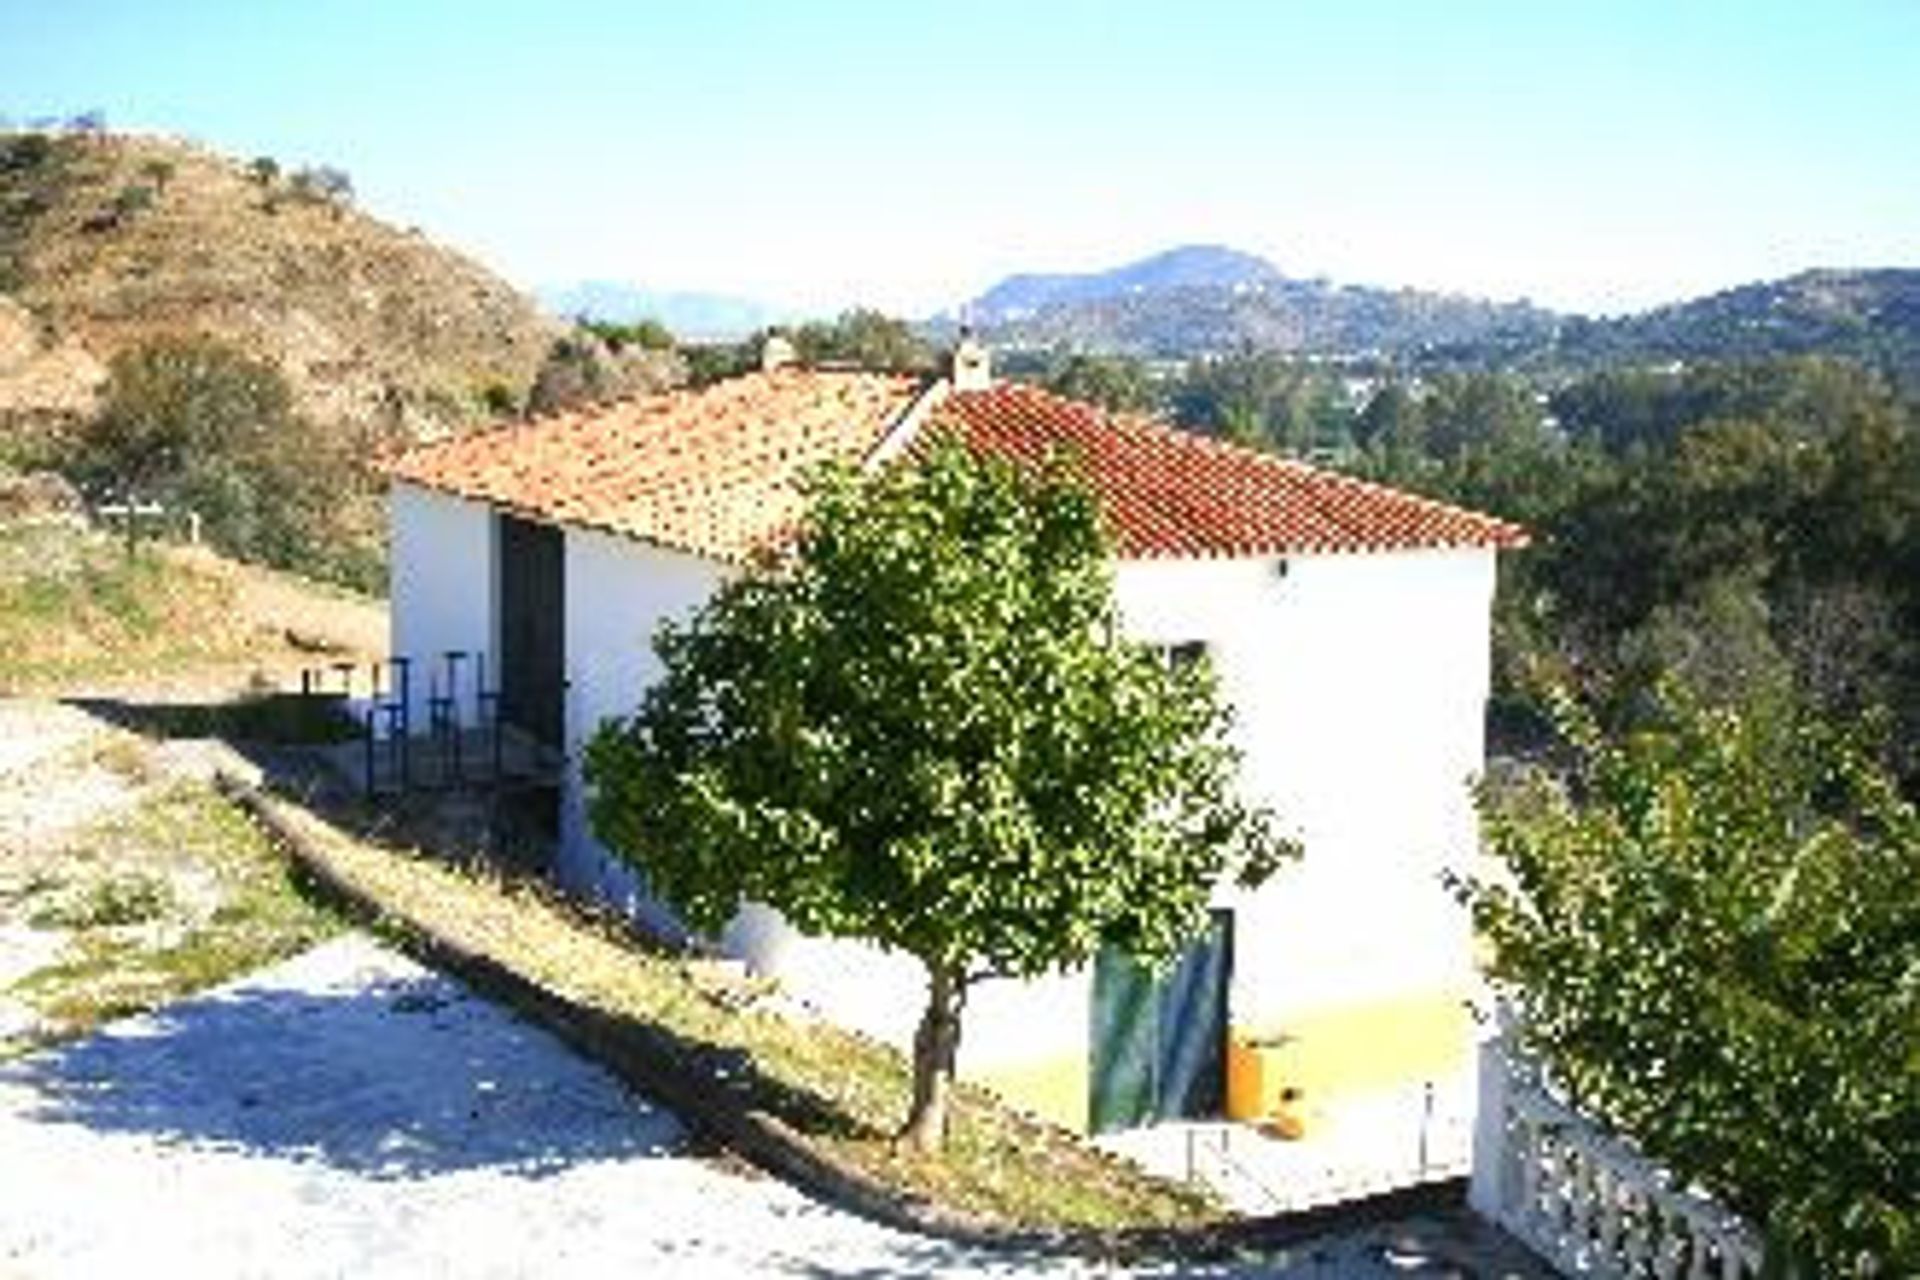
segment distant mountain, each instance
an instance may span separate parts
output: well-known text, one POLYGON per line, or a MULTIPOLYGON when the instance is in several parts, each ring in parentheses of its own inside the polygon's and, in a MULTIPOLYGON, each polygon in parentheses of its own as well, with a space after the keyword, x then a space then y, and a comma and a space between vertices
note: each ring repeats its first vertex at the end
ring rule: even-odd
POLYGON ((967 317, 978 325, 1003 325, 1026 319, 1045 309, 1100 302, 1137 293, 1185 289, 1231 289, 1279 284, 1285 279, 1274 266, 1259 257, 1220 246, 1186 246, 1166 251, 1118 268, 1102 272, 1074 274, 1018 274, 1001 281, 968 305, 967 317))
POLYGON ((591 280, 543 288, 536 292, 543 305, 554 314, 623 323, 652 319, 663 324, 677 336, 690 339, 738 339, 765 327, 792 319, 784 310, 741 297, 694 291, 658 291, 619 281, 591 280))
POLYGON ((1561 361, 1580 364, 1658 360, 1744 359, 1778 355, 1817 354, 1851 358, 1886 369, 1911 385, 1920 386, 1920 269, 1835 270, 1817 268, 1775 281, 1750 284, 1634 315, 1606 320, 1569 319, 1562 325, 1551 354, 1561 361))
POLYGON ((1106 271, 1083 274, 1027 274, 1008 277, 967 304, 961 311, 991 342, 1008 347, 1063 347, 1177 359, 1251 347, 1306 352, 1393 352, 1494 339, 1524 345, 1550 340, 1558 317, 1524 302, 1506 303, 1406 289, 1391 290, 1291 278, 1260 257, 1217 246, 1187 246, 1106 271))
MULTIPOLYGON (((1413 290, 1334 285, 1323 279, 1294 279, 1257 256, 1218 246, 1187 246, 1106 271, 1080 274, 1018 274, 997 283, 959 310, 988 341, 1008 349, 1053 348, 1175 359, 1253 349, 1340 355, 1391 354, 1424 364, 1545 369, 1620 363, 1746 359, 1815 353, 1853 359, 1885 370, 1907 386, 1920 388, 1920 269, 1812 270, 1622 317, 1596 318, 1550 312, 1532 305, 1413 290)), ((943 333, 952 321, 945 316, 928 328, 943 333)))

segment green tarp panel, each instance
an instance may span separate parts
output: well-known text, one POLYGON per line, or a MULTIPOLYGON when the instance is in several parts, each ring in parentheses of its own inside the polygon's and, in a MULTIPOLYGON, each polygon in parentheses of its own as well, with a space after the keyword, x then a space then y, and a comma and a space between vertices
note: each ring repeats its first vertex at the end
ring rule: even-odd
POLYGON ((1095 1133, 1131 1127, 1162 1119, 1219 1115, 1224 1098, 1224 1057, 1227 1028, 1227 987, 1231 966, 1231 914, 1215 912, 1207 934, 1188 945, 1165 972, 1158 974, 1123 952, 1108 948, 1096 958, 1091 1016, 1090 1121, 1095 1133))

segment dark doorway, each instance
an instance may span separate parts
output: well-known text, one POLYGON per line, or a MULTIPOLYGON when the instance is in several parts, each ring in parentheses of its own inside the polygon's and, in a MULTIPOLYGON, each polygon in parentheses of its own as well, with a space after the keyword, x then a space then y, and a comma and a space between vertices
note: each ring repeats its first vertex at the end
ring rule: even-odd
POLYGON ((1130 1127, 1161 1119, 1218 1116, 1223 1108, 1229 983, 1232 963, 1232 915, 1225 910, 1213 912, 1206 932, 1187 946, 1159 975, 1126 953, 1111 948, 1100 953, 1095 962, 1091 1031, 1090 1120, 1095 1133, 1130 1127))
POLYGON ((555 750, 564 749, 564 616, 565 602, 564 535, 559 529, 502 514, 497 517, 500 577, 500 714, 502 721, 555 750))

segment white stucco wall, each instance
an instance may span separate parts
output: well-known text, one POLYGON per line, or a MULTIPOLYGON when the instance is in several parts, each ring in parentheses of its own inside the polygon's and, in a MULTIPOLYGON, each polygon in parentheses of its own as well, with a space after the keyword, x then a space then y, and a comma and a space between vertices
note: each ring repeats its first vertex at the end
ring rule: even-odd
MULTIPOLYGON (((784 988, 841 1024, 904 1049, 909 1048, 926 1000, 925 972, 917 960, 864 942, 807 937, 789 928, 777 913, 758 904, 746 907, 726 931, 721 943, 727 952, 749 962, 758 971, 778 975, 784 988)), ((1003 1067, 1084 1054, 1090 1010, 1090 974, 1084 971, 1054 975, 1030 982, 992 981, 979 984, 969 993, 959 1062, 962 1075, 983 1075, 1003 1067)))
POLYGON ((1494 562, 1491 551, 1469 550, 1287 558, 1201 562, 1136 562, 1120 566, 1115 589, 1128 633, 1158 642, 1206 641, 1235 716, 1247 787, 1305 841, 1306 857, 1257 893, 1221 895, 1237 912, 1233 1020, 1246 1026, 1268 1023, 1351 1002, 1467 985, 1471 967, 1467 922, 1441 883, 1443 869, 1466 866, 1478 842, 1468 782, 1481 768, 1494 562))
MULTIPOLYGON (((1131 562, 1117 566, 1116 595, 1127 634, 1156 643, 1205 642, 1235 716, 1245 784, 1306 844, 1306 857, 1255 894, 1223 887, 1217 901, 1236 910, 1232 1022, 1251 1029, 1287 1025, 1320 1011, 1465 990, 1472 974, 1468 922, 1441 882, 1444 868, 1465 866, 1478 842, 1468 783, 1481 767, 1494 561, 1489 551, 1435 551, 1356 556, 1306 556, 1278 559, 1131 562)), ((865 946, 797 937, 757 910, 735 922, 728 944, 842 1022, 902 1045, 909 1042, 923 995, 918 965, 865 946)), ((975 993, 967 1010, 962 1073, 989 1077, 1013 1067, 1087 1056, 1091 974, 1082 970, 1030 984, 992 983, 975 993)))
MULTIPOLYGON (((1305 840, 1307 857, 1256 894, 1223 889, 1219 901, 1236 911, 1232 1019, 1239 1026, 1279 1025, 1320 1010, 1468 986, 1471 969, 1467 923, 1440 881, 1443 868, 1464 865, 1478 840, 1467 784, 1481 766, 1493 556, 1484 550, 1375 554, 1264 559, 1125 563, 1116 569, 1116 594, 1127 633, 1159 644, 1205 641, 1236 719, 1246 786, 1305 840)), ((627 712, 659 669, 647 641, 661 618, 690 612, 722 579, 715 564, 600 535, 568 532, 569 739, 576 742, 605 716, 627 712)), ((909 1044, 924 993, 918 963, 867 945, 800 937, 764 908, 747 908, 722 944, 844 1024, 900 1045, 909 1044)), ((1086 1057, 1090 977, 1084 970, 1035 983, 993 983, 974 993, 968 1009, 962 1072, 986 1076, 1025 1064, 1086 1057)), ((651 915, 640 885, 590 840, 576 776, 563 819, 562 880, 651 915)))
MULTIPOLYGON (((493 517, 487 506, 398 482, 389 491, 390 567, 390 653, 411 658, 410 715, 417 732, 424 732, 427 720, 426 700, 441 665, 441 654, 452 649, 493 654, 495 646, 496 553, 493 517)), ((477 722, 477 708, 467 701, 474 689, 469 680, 462 688, 462 717, 470 723, 477 722)))
POLYGON ((720 585, 725 571, 716 562, 593 531, 568 528, 565 537, 565 600, 567 780, 561 807, 561 844, 555 874, 566 888, 596 896, 646 917, 655 927, 676 928, 667 915, 647 899, 637 878, 593 839, 587 822, 580 770, 580 747, 604 719, 632 712, 645 688, 662 674, 650 641, 663 619, 686 617, 720 585))
MULTIPOLYGON (((1467 782, 1481 768, 1494 554, 1473 550, 1272 559, 1126 562, 1116 567, 1116 594, 1126 632, 1145 641, 1207 643, 1245 755, 1244 784, 1306 842, 1307 858, 1253 895, 1223 887, 1218 902, 1235 910, 1234 1024, 1246 1027, 1280 1024, 1342 1005, 1470 986, 1471 962, 1467 924, 1440 881, 1444 868, 1468 864, 1478 840, 1467 782)), ((572 528, 565 538, 568 778, 562 802, 558 879, 668 927, 672 919, 645 896, 643 883, 593 841, 586 818, 578 749, 603 718, 628 713, 660 671, 649 642, 662 619, 685 617, 721 584, 726 570, 712 561, 572 528)), ((493 520, 485 507, 401 485, 392 492, 394 651, 436 655, 446 648, 492 649, 496 592, 493 520)), ((837 1020, 898 1044, 909 1043, 923 995, 918 964, 864 945, 797 937, 766 911, 747 909, 722 941, 837 1020)), ((1087 1054, 1089 975, 1082 972, 1030 984, 994 983, 975 993, 969 1007, 962 1069, 972 1075, 1087 1054)))

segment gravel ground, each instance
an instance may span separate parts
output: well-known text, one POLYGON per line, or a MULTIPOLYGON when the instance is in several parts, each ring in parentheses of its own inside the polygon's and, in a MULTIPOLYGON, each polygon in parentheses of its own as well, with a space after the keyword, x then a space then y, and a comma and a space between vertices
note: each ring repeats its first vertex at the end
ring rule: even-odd
MULTIPOLYGON (((1089 1264, 988 1253, 895 1232, 812 1201, 784 1183, 728 1169, 689 1150, 682 1124, 537 1030, 364 937, 354 934, 223 989, 117 1025, 90 1039, 0 1066, 0 1273, 52 1277, 130 1274, 220 1276, 596 1276, 617 1274, 835 1276, 1107 1273, 1089 1264)), ((1406 1256, 1392 1262, 1379 1238, 1339 1241, 1259 1272, 1300 1277, 1447 1274, 1406 1256)))
POLYGON ((98 724, 83 711, 55 702, 0 697, 0 775, 13 774, 85 740, 98 732, 98 724))
POLYGON ((61 833, 127 806, 137 798, 138 788, 119 772, 82 758, 85 747, 100 740, 107 729, 94 717, 77 708, 60 703, 0 698, 0 855, 51 842, 61 833))

